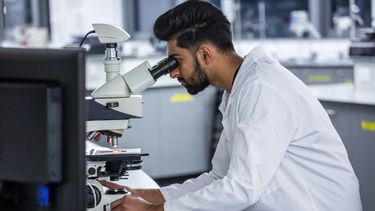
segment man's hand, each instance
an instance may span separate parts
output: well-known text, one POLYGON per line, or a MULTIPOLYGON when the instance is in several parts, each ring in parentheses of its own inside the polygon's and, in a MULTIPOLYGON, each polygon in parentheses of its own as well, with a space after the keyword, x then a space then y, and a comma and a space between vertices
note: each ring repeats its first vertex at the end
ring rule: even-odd
POLYGON ((117 200, 111 203, 111 210, 114 211, 164 211, 163 206, 162 204, 158 205, 151 204, 151 203, 146 201, 139 196, 124 196, 124 197, 117 200))
POLYGON ((166 201, 165 200, 159 189, 134 189, 111 182, 104 180, 98 180, 102 185, 110 189, 113 189, 124 188, 131 193, 132 196, 139 196, 145 200, 154 204, 162 204, 166 201))

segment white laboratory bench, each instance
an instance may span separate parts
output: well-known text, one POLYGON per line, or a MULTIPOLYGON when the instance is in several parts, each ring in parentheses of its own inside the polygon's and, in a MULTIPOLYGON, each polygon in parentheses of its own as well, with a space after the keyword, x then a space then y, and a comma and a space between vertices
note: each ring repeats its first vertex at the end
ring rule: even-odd
POLYGON ((360 92, 356 91, 354 85, 350 83, 344 83, 342 84, 335 84, 317 85, 313 85, 309 86, 314 94, 319 100, 339 102, 347 103, 351 103, 371 105, 375 105, 375 90, 372 91, 374 92, 367 91, 369 92, 360 92))
POLYGON ((127 176, 127 179, 122 179, 116 182, 116 183, 127 186, 131 188, 152 189, 156 189, 161 187, 146 173, 142 170, 131 170, 133 171, 128 171, 129 176, 127 176))
POLYGON ((375 159, 375 90, 366 92, 357 92, 352 84, 328 84, 326 85, 316 85, 310 86, 312 91, 322 104, 326 110, 334 126, 341 138, 347 150, 350 161, 357 176, 360 184, 360 192, 363 208, 364 211, 371 211, 375 210, 375 184, 374 180, 375 176, 375 170, 373 163, 375 159))

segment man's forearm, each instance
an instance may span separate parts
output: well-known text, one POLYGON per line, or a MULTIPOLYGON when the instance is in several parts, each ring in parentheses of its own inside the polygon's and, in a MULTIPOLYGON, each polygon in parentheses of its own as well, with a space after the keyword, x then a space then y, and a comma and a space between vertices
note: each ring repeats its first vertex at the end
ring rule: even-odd
POLYGON ((165 200, 160 190, 158 189, 136 189, 134 193, 138 195, 147 201, 151 202, 151 203, 159 205, 159 204, 163 204, 165 201, 165 200))

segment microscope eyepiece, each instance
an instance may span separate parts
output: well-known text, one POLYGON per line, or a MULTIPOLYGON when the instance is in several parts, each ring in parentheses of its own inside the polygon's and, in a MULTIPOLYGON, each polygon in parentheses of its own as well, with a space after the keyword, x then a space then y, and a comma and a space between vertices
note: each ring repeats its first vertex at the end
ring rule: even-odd
POLYGON ((178 67, 178 63, 176 59, 174 57, 170 56, 158 62, 158 64, 154 66, 149 70, 153 78, 156 80, 163 75, 167 74, 171 72, 178 67))

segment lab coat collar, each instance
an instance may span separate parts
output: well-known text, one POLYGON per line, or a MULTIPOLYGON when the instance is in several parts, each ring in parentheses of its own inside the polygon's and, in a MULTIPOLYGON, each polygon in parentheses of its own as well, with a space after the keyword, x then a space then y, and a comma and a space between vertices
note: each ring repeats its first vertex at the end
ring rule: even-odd
POLYGON ((256 62, 260 59, 266 56, 266 55, 262 46, 257 46, 253 48, 245 57, 246 58, 244 62, 247 60, 248 61, 250 61, 250 63, 255 62, 256 62))
POLYGON ((224 111, 226 107, 226 104, 228 100, 229 94, 228 96, 228 92, 224 91, 223 95, 222 96, 222 100, 219 106, 219 108, 218 108, 222 115, 224 115, 224 111))
POLYGON ((262 58, 266 56, 265 55, 263 48, 260 46, 255 46, 244 58, 244 60, 238 72, 237 77, 238 80, 235 80, 231 91, 230 96, 234 95, 234 94, 238 88, 242 84, 243 84, 242 80, 247 77, 244 77, 244 74, 255 74, 254 70, 252 73, 248 73, 249 70, 253 70, 253 69, 249 67, 252 65, 262 58))
POLYGON ((229 98, 235 94, 239 86, 243 84, 242 80, 247 77, 244 77, 244 74, 252 74, 247 72, 250 70, 251 71, 250 65, 251 66, 252 65, 262 58, 264 58, 266 54, 264 52, 263 48, 260 46, 255 46, 244 58, 244 60, 237 74, 236 80, 235 80, 230 94, 226 91, 225 90, 222 97, 222 101, 219 107, 219 111, 224 115, 225 108, 230 105, 230 100, 229 98))

